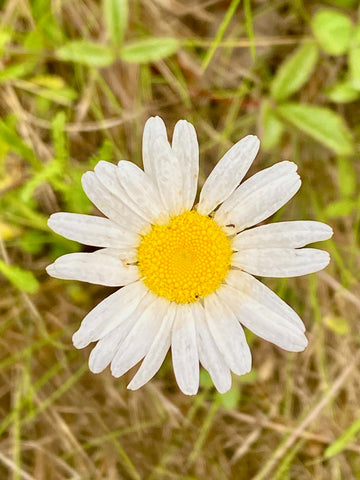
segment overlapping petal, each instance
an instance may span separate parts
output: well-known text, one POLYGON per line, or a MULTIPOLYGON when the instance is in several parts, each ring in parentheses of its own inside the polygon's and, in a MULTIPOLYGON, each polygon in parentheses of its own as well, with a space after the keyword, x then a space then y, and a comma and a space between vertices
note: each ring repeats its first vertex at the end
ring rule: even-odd
POLYGON ((171 347, 174 372, 177 383, 182 392, 188 395, 196 395, 199 385, 199 359, 196 338, 196 329, 195 320, 191 308, 188 303, 183 305, 178 305, 173 326, 172 333, 171 347))
POLYGON ((221 159, 214 168, 205 182, 201 191, 199 203, 197 209, 200 214, 206 215, 213 211, 219 204, 228 198, 239 184, 249 169, 258 151, 260 143, 257 137, 252 135, 248 135, 233 146, 221 159))
POLYGON ((283 206, 297 192, 300 187, 301 183, 300 179, 296 172, 297 166, 291 162, 285 161, 276 164, 255 174, 238 187, 232 194, 219 208, 216 212, 214 217, 217 222, 227 228, 230 233, 235 232, 239 232, 260 222, 266 219, 283 206))

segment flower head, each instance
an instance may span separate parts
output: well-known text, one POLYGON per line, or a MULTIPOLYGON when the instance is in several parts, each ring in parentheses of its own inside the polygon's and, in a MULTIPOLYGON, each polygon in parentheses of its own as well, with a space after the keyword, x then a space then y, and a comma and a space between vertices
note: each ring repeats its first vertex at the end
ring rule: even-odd
POLYGON ((195 128, 182 119, 175 126, 171 147, 168 141, 165 126, 159 116, 146 121, 143 137, 143 171, 131 162, 122 161, 116 166, 107 162, 100 161, 93 172, 85 173, 82 180, 86 195, 107 218, 73 213, 54 213, 49 220, 49 226, 57 233, 90 246, 103 247, 92 253, 74 253, 62 256, 46 269, 50 275, 62 279, 72 279, 121 288, 100 303, 85 317, 73 338, 74 347, 82 348, 93 342, 98 342, 90 354, 89 367, 96 374, 111 364, 111 373, 118 378, 142 360, 141 365, 128 387, 136 390, 156 375, 170 347, 176 380, 184 394, 196 394, 199 384, 199 362, 208 370, 219 392, 226 392, 231 386, 231 371, 241 376, 251 370, 251 355, 242 326, 285 350, 297 352, 306 348, 305 327, 296 313, 282 300, 253 276, 291 277, 316 272, 329 263, 329 253, 317 249, 303 248, 306 244, 331 238, 332 229, 321 222, 307 221, 284 222, 255 226, 272 215, 296 193, 301 183, 295 163, 284 161, 262 171, 241 183, 259 149, 259 139, 251 135, 240 140, 220 160, 203 185, 198 203, 194 208, 199 170, 199 153, 195 128))

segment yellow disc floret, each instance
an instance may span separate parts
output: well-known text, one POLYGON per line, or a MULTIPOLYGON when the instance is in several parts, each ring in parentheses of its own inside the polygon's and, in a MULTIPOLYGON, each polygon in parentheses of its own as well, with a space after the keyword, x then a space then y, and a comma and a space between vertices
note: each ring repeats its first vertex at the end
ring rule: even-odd
POLYGON ((215 291, 220 285, 226 276, 229 269, 232 252, 230 241, 218 224, 211 218, 201 215, 195 211, 188 211, 180 215, 172 217, 166 225, 153 225, 149 233, 142 237, 138 250, 138 266, 144 282, 149 289, 158 295, 181 304, 190 303, 215 291))

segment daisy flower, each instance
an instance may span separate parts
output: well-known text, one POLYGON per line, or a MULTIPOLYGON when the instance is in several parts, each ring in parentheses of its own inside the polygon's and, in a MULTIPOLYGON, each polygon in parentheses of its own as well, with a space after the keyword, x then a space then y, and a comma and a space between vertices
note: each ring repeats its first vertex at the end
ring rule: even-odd
POLYGON ((156 374, 171 347, 173 368, 179 388, 187 395, 196 395, 199 385, 199 363, 208 371, 218 391, 224 393, 231 387, 231 371, 240 376, 251 370, 251 354, 245 338, 243 327, 283 349, 294 352, 302 351, 307 345, 304 323, 289 306, 255 277, 292 277, 319 271, 329 263, 328 252, 302 246, 313 242, 330 238, 333 232, 329 226, 316 221, 294 221, 255 226, 268 218, 294 196, 301 184, 295 163, 284 161, 263 170, 241 183, 259 150, 259 139, 251 134, 239 141, 222 157, 203 185, 198 202, 195 206, 199 169, 199 151, 195 128, 183 119, 176 124, 171 146, 168 141, 165 125, 160 117, 147 120, 143 135, 143 170, 129 161, 120 161, 117 166, 101 160, 92 172, 86 172, 82 178, 83 187, 88 197, 106 217, 67 213, 54 213, 48 223, 51 229, 69 239, 100 248, 92 253, 73 253, 61 256, 46 270, 53 277, 121 288, 97 305, 83 320, 79 329, 73 336, 74 347, 82 349, 92 342, 98 342, 89 355, 89 369, 95 373, 101 372, 110 364, 112 374, 118 378, 142 360, 141 365, 127 388, 134 390, 140 388, 156 374))

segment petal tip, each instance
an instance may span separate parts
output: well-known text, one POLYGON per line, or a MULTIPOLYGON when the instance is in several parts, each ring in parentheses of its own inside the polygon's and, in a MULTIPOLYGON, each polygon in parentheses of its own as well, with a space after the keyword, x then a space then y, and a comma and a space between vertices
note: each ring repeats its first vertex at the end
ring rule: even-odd
POLYGON ((84 348, 90 343, 84 336, 81 332, 81 329, 80 329, 74 333, 72 337, 72 342, 75 348, 80 349, 84 348))

